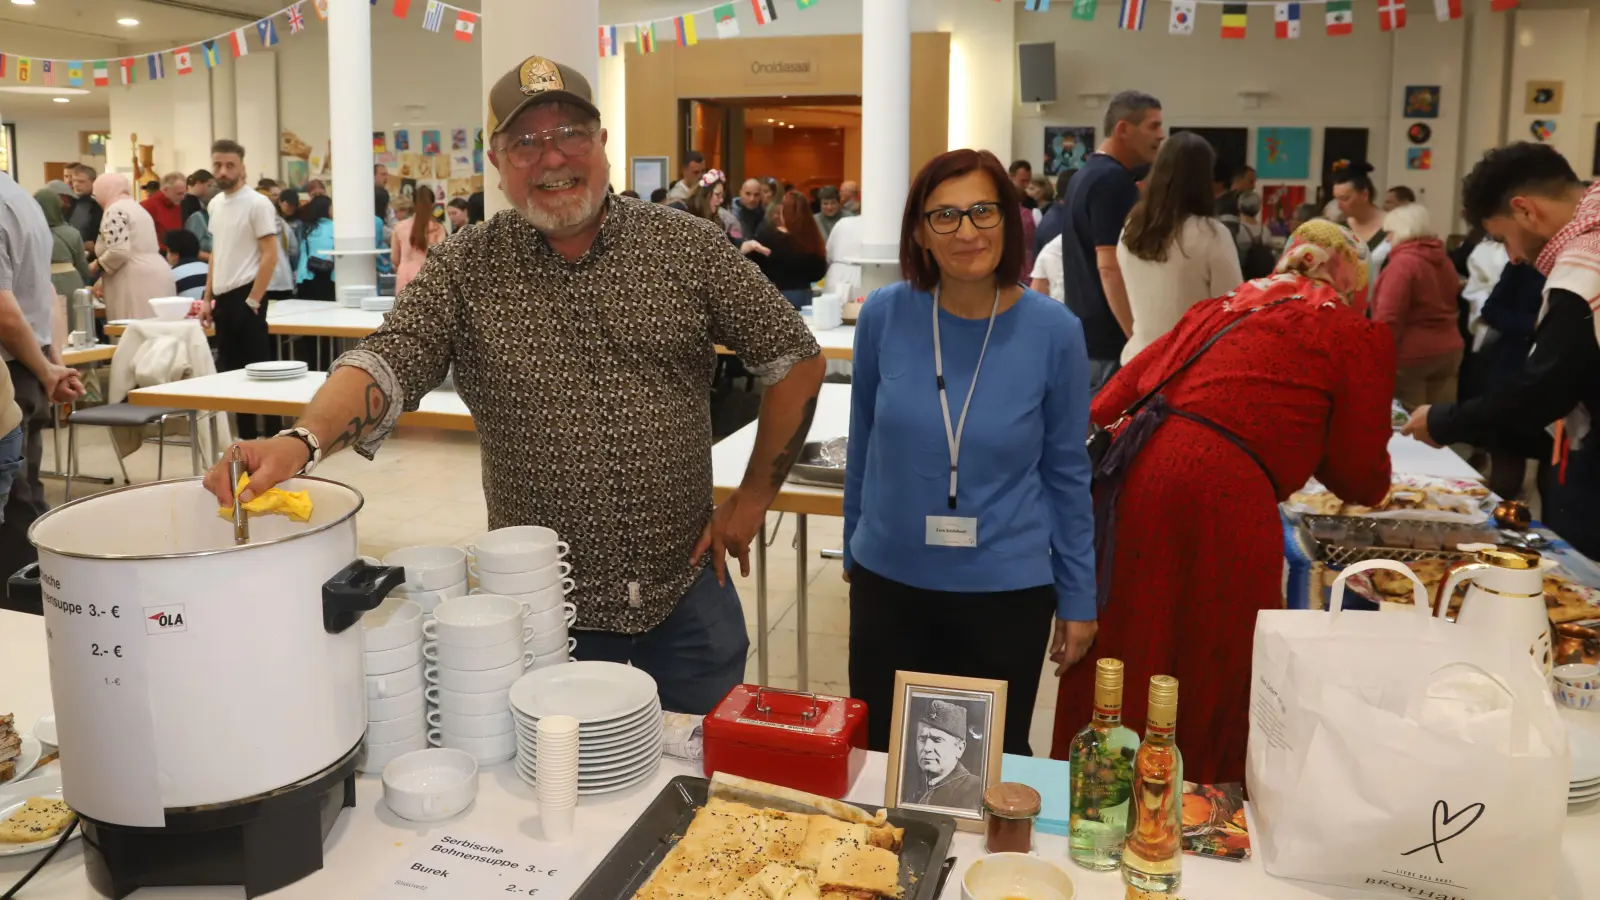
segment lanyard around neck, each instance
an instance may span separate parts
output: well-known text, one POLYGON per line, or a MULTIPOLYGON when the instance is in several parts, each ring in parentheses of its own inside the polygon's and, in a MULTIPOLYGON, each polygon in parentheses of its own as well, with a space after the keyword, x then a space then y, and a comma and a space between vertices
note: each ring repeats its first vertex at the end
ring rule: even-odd
POLYGON ((955 509, 957 504, 957 477, 961 440, 967 415, 997 314, 1001 291, 997 286, 986 333, 959 418, 953 430, 943 369, 939 319, 939 288, 934 288, 932 309, 932 325, 935 360, 936 380, 950 460, 950 473, 948 503, 949 509, 955 509))

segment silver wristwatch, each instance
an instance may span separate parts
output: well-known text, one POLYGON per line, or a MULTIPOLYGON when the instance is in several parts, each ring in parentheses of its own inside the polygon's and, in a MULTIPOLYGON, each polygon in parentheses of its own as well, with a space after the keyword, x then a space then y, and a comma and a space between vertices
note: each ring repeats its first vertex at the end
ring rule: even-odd
POLYGON ((295 427, 278 432, 277 437, 292 437, 300 440, 305 444, 309 452, 308 461, 296 474, 301 475, 309 475, 322 460, 322 451, 320 443, 314 434, 304 427, 295 427))

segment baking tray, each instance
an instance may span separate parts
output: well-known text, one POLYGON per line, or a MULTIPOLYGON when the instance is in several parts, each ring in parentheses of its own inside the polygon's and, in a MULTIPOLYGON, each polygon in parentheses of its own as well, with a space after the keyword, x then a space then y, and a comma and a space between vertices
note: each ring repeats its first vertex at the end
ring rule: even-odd
POLYGON ((824 453, 824 444, 829 442, 814 441, 806 443, 787 477, 788 482, 827 487, 843 488, 845 479, 845 467, 829 462, 824 453))
MULTIPOLYGON (((573 895, 571 900, 630 900, 644 884, 668 852, 687 830, 697 810, 707 802, 710 783, 706 778, 679 776, 668 783, 573 895)), ((901 858, 900 884, 906 900, 936 900, 940 884, 940 870, 948 854, 956 825, 950 817, 910 810, 889 809, 888 820, 893 826, 905 829, 901 858)), ((872 814, 879 808, 852 804, 872 814)))

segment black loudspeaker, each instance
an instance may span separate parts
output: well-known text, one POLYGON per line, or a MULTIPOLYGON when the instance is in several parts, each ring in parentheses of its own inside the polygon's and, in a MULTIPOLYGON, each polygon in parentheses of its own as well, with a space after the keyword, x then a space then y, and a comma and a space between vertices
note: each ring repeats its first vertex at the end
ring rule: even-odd
POLYGON ((1054 103, 1057 98, 1057 90, 1054 42, 1024 43, 1018 45, 1018 56, 1020 79, 1020 101, 1026 103, 1054 103))

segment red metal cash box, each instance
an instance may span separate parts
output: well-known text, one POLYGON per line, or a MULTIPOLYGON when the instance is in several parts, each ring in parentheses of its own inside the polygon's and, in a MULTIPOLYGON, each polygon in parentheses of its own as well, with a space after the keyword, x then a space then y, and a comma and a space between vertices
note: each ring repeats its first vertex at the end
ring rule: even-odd
POLYGON ((704 720, 703 743, 706 777, 718 772, 746 777, 836 799, 844 797, 867 760, 867 706, 860 700, 767 688, 746 684, 735 687, 704 720))

